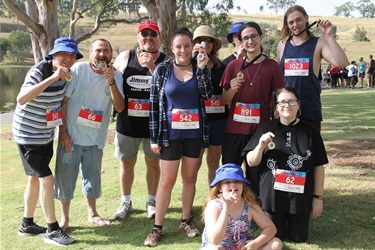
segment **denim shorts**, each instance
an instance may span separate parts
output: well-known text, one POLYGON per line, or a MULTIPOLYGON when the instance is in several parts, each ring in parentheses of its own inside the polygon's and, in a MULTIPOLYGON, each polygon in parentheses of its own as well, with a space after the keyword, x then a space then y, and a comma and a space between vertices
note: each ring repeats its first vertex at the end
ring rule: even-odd
POLYGON ((153 153, 151 150, 150 143, 150 139, 148 138, 135 138, 121 134, 121 133, 116 132, 114 142, 115 146, 115 150, 114 155, 118 160, 128 160, 136 156, 137 156, 140 144, 142 141, 144 154, 150 158, 155 159, 157 159, 161 157, 157 154, 153 153))
POLYGON ((67 154, 64 148, 63 149, 59 143, 57 150, 56 157, 55 180, 55 189, 54 194, 55 198, 63 202, 69 201, 73 199, 77 180, 81 164, 82 186, 82 193, 87 197, 96 199, 100 197, 101 193, 101 174, 103 150, 98 148, 96 145, 92 146, 87 146, 73 145, 74 150, 70 153, 67 154))

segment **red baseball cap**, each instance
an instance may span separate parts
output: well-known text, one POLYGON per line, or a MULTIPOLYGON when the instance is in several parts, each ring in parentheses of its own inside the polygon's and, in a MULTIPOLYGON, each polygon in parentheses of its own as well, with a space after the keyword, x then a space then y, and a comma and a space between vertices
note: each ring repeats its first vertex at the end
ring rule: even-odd
POLYGON ((138 29, 138 32, 140 32, 145 29, 150 29, 159 33, 160 35, 160 32, 159 28, 157 24, 154 20, 146 20, 142 22, 141 23, 138 29))

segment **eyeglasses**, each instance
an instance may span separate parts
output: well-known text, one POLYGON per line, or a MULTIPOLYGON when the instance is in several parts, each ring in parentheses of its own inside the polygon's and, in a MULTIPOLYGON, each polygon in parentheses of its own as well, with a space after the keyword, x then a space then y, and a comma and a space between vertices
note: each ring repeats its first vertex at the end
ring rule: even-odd
POLYGON ((144 37, 148 37, 149 35, 154 38, 157 37, 158 33, 155 31, 141 31, 141 36, 144 37))
POLYGON ((279 105, 281 107, 285 107, 287 103, 289 106, 295 106, 298 102, 298 100, 294 99, 292 99, 287 101, 284 100, 276 102, 278 106, 279 105))
POLYGON ((194 39, 199 43, 201 43, 203 41, 207 43, 211 44, 215 41, 211 38, 207 37, 201 37, 194 39))
POLYGON ((250 38, 252 42, 253 41, 257 39, 258 39, 259 35, 260 34, 251 34, 250 36, 246 36, 242 37, 242 41, 247 42, 250 38))

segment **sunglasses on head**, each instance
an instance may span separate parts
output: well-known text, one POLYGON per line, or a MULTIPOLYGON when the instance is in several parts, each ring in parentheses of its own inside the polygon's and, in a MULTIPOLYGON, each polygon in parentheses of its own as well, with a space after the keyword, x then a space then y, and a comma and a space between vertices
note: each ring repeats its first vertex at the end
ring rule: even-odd
POLYGON ((156 31, 141 31, 141 36, 144 37, 148 37, 150 34, 150 36, 155 38, 156 36, 157 38, 157 34, 158 35, 156 31))
POLYGON ((207 43, 211 44, 215 41, 213 39, 208 37, 204 38, 198 37, 200 38, 196 38, 196 40, 199 44, 200 43, 203 41, 207 43))

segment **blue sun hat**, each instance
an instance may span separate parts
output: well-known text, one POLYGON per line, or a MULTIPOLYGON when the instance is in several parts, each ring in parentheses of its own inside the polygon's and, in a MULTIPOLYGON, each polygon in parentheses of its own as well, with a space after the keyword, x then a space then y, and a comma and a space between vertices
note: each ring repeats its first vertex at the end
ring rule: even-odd
POLYGON ((77 60, 83 58, 83 55, 78 51, 78 47, 77 43, 74 39, 67 37, 63 37, 55 40, 54 44, 54 48, 49 52, 48 57, 50 59, 52 59, 52 55, 59 52, 67 52, 74 53, 76 54, 76 58, 77 60))
POLYGON ((233 43, 233 39, 232 35, 238 33, 240 29, 240 27, 245 23, 241 21, 242 22, 236 22, 232 24, 229 34, 226 36, 227 40, 231 43, 233 43))
POLYGON ((215 178, 210 185, 211 189, 213 187, 219 182, 223 180, 236 180, 244 182, 250 185, 250 183, 244 176, 244 174, 242 168, 238 165, 233 163, 229 163, 224 165, 223 165, 216 170, 215 174, 215 178))

